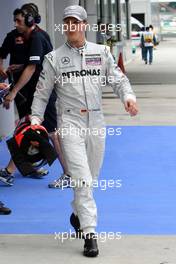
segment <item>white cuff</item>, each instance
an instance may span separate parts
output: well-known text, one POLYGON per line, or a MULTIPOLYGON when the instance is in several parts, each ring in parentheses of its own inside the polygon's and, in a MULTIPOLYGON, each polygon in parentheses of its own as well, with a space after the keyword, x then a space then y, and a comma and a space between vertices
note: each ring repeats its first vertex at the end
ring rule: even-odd
POLYGON ((41 119, 37 118, 39 117, 33 116, 31 118, 31 125, 40 125, 42 123, 41 119))
POLYGON ((124 102, 125 102, 130 99, 134 101, 135 103, 136 101, 136 97, 134 95, 130 94, 126 95, 124 98, 124 102))
POLYGON ((95 233, 95 227, 85 227, 87 228, 83 228, 83 232, 86 237, 87 234, 94 233, 95 233))

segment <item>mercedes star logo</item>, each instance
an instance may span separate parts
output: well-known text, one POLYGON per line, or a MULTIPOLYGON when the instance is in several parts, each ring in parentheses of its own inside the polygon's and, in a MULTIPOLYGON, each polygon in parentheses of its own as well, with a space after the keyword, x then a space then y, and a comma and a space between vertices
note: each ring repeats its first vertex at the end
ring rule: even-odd
POLYGON ((70 58, 68 57, 63 57, 61 60, 63 64, 68 64, 70 62, 70 58))

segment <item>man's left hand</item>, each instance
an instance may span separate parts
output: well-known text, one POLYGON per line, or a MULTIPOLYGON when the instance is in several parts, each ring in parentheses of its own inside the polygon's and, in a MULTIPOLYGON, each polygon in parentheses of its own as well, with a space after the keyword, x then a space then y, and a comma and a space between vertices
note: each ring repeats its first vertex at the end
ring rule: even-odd
POLYGON ((4 83, 0 83, 0 89, 6 89, 8 86, 8 84, 4 83))
POLYGON ((132 116, 133 116, 137 115, 138 111, 138 109, 137 105, 135 101, 131 99, 127 99, 129 100, 126 100, 124 104, 125 106, 125 110, 132 116))

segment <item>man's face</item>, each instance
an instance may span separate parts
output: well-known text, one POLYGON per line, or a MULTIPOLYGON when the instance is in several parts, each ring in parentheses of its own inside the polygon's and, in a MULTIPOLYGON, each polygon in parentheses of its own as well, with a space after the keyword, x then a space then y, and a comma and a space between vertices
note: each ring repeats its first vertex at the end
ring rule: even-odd
POLYGON ((14 17, 15 27, 19 33, 25 33, 28 29, 28 28, 25 24, 25 23, 24 19, 25 20, 24 16, 21 15, 23 14, 19 14, 14 17))
POLYGON ((84 37, 85 33, 85 28, 86 22, 77 20, 77 19, 73 17, 69 17, 65 19, 64 20, 64 30, 67 37, 67 40, 70 41, 77 41, 83 37, 84 37))

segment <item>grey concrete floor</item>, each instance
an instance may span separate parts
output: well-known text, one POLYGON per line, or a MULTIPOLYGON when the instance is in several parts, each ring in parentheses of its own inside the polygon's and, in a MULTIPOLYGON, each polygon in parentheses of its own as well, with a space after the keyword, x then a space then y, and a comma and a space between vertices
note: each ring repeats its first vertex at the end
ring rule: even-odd
MULTIPOLYGON (((79 240, 67 240, 63 243, 54 239, 54 236, 44 235, 0 235, 0 264, 30 264, 34 263, 47 264, 66 263, 73 264, 85 263, 132 264, 176 264, 176 253, 175 246, 176 236, 144 236, 140 235, 136 236, 124 236, 119 240, 108 240, 104 243, 99 240, 100 256, 95 259, 88 259, 82 256, 83 241, 79 240)), ((134 60, 126 66, 127 74, 137 95, 140 112, 138 116, 133 118, 129 117, 125 112, 121 103, 113 94, 109 87, 104 89, 103 98, 103 103, 106 121, 108 125, 176 125, 176 51, 176 39, 171 39, 161 43, 154 52, 154 63, 150 66, 143 63, 140 58, 134 60)))
POLYGON ((99 242, 100 256, 93 259, 86 258, 82 256, 82 247, 83 241, 79 240, 66 240, 62 243, 54 240, 54 236, 50 236, 40 235, 41 236, 23 235, 18 236, 16 235, 4 235, 0 237, 0 264, 23 264, 21 263, 29 264, 35 263, 47 264, 51 263, 54 264, 58 263, 81 264, 81 263, 88 264, 88 263, 101 264, 105 263, 112 264, 176 264, 176 255, 175 246, 176 236, 169 236, 171 237, 163 236, 124 236, 119 240, 116 241, 112 240, 108 240, 105 242, 99 242))

